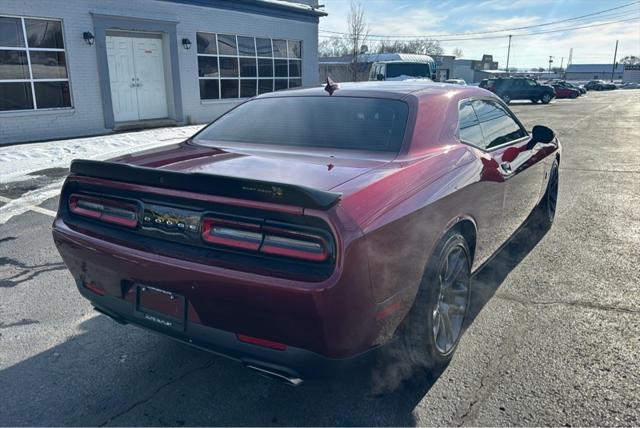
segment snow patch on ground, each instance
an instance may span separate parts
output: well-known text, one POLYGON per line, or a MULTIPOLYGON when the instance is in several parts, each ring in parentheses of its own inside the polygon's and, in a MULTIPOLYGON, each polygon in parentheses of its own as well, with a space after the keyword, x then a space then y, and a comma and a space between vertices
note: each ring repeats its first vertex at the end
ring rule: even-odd
POLYGON ((102 160, 138 151, 183 141, 201 129, 201 125, 191 126, 164 128, 94 137, 60 140, 41 143, 24 144, 4 147, 0 147, 0 184, 34 178, 28 174, 44 169, 60 167, 68 168, 71 161, 78 158, 102 160))

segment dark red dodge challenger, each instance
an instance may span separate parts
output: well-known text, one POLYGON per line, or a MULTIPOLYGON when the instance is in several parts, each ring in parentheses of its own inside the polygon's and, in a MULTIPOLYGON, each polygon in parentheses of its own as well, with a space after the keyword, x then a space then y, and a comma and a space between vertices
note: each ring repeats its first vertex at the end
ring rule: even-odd
POLYGON ((75 160, 62 191, 58 214, 53 226, 54 240, 79 289, 98 311, 122 323, 136 324, 236 360, 257 371, 293 383, 320 370, 363 360, 388 342, 405 344, 408 353, 434 365, 448 362, 460 338, 469 304, 471 274, 487 261, 530 216, 545 228, 553 221, 557 199, 560 146, 552 130, 538 125, 529 133, 504 103, 488 91, 473 87, 403 82, 369 82, 285 91, 262 95, 238 106, 183 143, 104 161, 75 160))

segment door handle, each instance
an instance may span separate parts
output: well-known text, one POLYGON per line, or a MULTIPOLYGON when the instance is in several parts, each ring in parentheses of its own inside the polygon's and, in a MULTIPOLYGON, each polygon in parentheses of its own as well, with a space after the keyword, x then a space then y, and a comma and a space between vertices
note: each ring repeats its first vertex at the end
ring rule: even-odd
POLYGON ((512 171, 510 162, 502 162, 500 165, 500 166, 504 172, 509 173, 513 172, 512 171))

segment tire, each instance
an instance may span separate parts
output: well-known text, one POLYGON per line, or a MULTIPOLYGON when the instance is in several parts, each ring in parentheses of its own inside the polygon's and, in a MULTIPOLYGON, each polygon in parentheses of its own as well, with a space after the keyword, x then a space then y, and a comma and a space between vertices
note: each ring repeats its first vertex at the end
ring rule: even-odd
POLYGON ((535 217, 535 226, 542 230, 547 230, 551 228, 554 220, 557 207, 558 188, 559 178, 558 161, 554 160, 549 174, 549 179, 545 193, 542 199, 536 208, 535 217))
POLYGON ((546 93, 542 96, 541 100, 543 104, 547 104, 551 101, 552 97, 550 94, 546 93))
POLYGON ((510 94, 506 93, 504 95, 503 93, 500 97, 505 104, 510 104, 511 100, 511 98, 510 94))
POLYGON ((534 104, 538 103, 539 100, 537 99, 531 99, 531 102, 534 104))
POLYGON ((454 353, 464 329, 470 301, 471 259, 467 241, 458 230, 454 228, 448 232, 437 245, 425 269, 413 306, 397 331, 393 342, 382 347, 378 356, 372 379, 374 393, 378 394, 395 390, 401 382, 428 370, 436 372, 446 367, 454 353), (458 272, 453 281, 443 283, 454 271, 458 272), (446 316, 443 310, 454 312, 446 316))
POLYGON ((578 94, 574 92, 574 93, 571 94, 570 98, 573 99, 577 98, 578 96, 578 94))

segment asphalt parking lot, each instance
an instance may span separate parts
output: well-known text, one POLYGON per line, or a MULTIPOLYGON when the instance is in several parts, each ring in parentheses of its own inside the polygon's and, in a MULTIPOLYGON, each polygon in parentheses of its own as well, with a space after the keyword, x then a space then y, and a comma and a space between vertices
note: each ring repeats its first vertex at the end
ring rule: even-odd
MULTIPOLYGON (((512 103, 512 108, 527 127, 542 123, 555 129, 563 143, 558 211, 554 227, 542 237, 526 229, 515 236, 498 257, 474 277, 473 289, 476 297, 473 319, 449 367, 441 375, 409 383, 396 393, 374 397, 365 382, 345 380, 311 381, 295 389, 258 376, 234 363, 131 326, 122 326, 97 313, 80 297, 52 242, 50 210, 56 210, 56 197, 0 224, 0 425, 261 425, 567 425, 640 425, 640 122, 640 90, 589 93, 575 100, 557 100, 550 104, 512 103)), ((0 207, 35 185, 0 186, 0 207)), ((48 171, 37 187, 59 178, 64 171, 48 171)))

